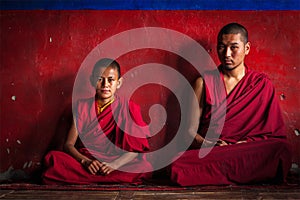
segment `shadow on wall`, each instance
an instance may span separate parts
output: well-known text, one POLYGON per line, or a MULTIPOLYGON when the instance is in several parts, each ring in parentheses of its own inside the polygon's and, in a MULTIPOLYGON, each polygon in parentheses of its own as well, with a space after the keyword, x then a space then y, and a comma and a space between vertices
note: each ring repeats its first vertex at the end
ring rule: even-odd
POLYGON ((47 151, 48 152, 52 150, 56 150, 63 151, 63 147, 65 142, 67 138, 68 133, 71 127, 73 121, 72 104, 67 104, 59 119, 57 123, 56 129, 48 148, 47 151))
POLYGON ((52 113, 58 113, 54 114, 53 121, 53 125, 55 121, 54 129, 48 134, 52 137, 49 137, 47 145, 42 155, 41 162, 41 167, 32 177, 40 181, 41 174, 43 170, 43 161, 44 157, 49 151, 54 150, 63 151, 63 146, 66 140, 67 136, 72 124, 73 119, 72 106, 72 93, 74 82, 75 77, 76 73, 74 76, 70 76, 54 81, 50 82, 48 86, 49 90, 53 90, 55 88, 51 93, 56 93, 48 96, 53 96, 49 102, 53 101, 55 105, 48 109, 53 109, 52 113))
MULTIPOLYGON (((186 89, 192 87, 194 82, 200 75, 200 74, 196 68, 184 58, 178 55, 174 58, 176 58, 175 65, 171 66, 180 73, 189 84, 190 85, 186 85, 177 78, 175 77, 171 77, 175 80, 170 80, 171 84, 175 85, 175 91, 168 90, 164 90, 165 96, 166 99, 162 102, 166 102, 165 107, 167 114, 167 118, 164 130, 161 131, 164 132, 156 137, 150 139, 153 144, 159 139, 163 139, 163 141, 160 141, 160 145, 151 145, 156 148, 152 150, 157 150, 171 143, 176 144, 172 147, 172 150, 162 152, 159 155, 160 158, 153 158, 153 162, 156 163, 161 162, 160 159, 163 159, 171 161, 176 154, 176 153, 187 149, 188 147, 184 138, 187 131, 187 118, 189 106, 190 106, 189 101, 190 91, 186 89), (178 94, 178 99, 174 93, 174 92, 178 94), (179 130, 180 125, 181 129, 179 130)), ((212 64, 210 63, 212 60, 209 54, 208 54, 203 47, 204 55, 199 56, 200 59, 205 58, 201 62, 202 66, 198 66, 203 70, 212 69, 212 64)), ((166 174, 166 167, 155 172, 154 175, 159 177, 166 174)), ((195 47, 188 45, 182 47, 182 52, 188 52, 195 47)), ((198 41, 199 44, 203 43, 202 41, 198 41)), ((211 53, 211 48, 208 46, 207 48, 209 48, 211 53)), ((175 56, 171 56, 172 59, 175 56)))
MULTIPOLYGON (((30 108, 30 113, 27 113, 27 119, 24 119, 25 122, 33 121, 29 124, 23 125, 24 121, 18 124, 18 130, 23 130, 20 133, 16 132, 13 136, 19 138, 20 142, 15 146, 10 146, 11 153, 1 159, 6 160, 5 166, 2 166, 5 171, 0 174, 0 182, 13 182, 26 180, 33 181, 38 181, 42 168, 43 158, 46 152, 52 149, 62 149, 62 145, 69 128, 72 117, 71 104, 72 89, 74 80, 74 76, 68 76, 53 80, 47 80, 48 76, 40 77, 35 84, 38 87, 31 86, 42 92, 29 96, 32 102, 30 107, 26 108, 23 111, 30 108), (35 102, 42 102, 39 104, 33 103, 35 102), (11 159, 12 156, 15 159, 11 159)), ((19 104, 23 104, 27 97, 17 98, 19 104)), ((30 82, 25 86, 30 88, 30 82)))

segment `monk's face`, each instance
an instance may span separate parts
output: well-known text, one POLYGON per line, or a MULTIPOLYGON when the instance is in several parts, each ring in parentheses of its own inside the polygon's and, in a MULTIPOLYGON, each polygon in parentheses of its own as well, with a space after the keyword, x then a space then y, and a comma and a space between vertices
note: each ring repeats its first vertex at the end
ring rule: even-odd
POLYGON ((97 97, 99 101, 103 104, 107 103, 113 99, 116 91, 121 85, 121 79, 118 78, 118 71, 115 69, 109 66, 110 67, 101 67, 96 70, 93 75, 95 84, 97 97))
POLYGON ((221 63, 225 70, 232 70, 236 68, 241 66, 244 67, 244 62, 245 56, 249 54, 250 48, 250 43, 248 42, 245 44, 242 39, 240 34, 225 34, 220 38, 219 39, 217 48, 218 54, 218 56, 221 63))

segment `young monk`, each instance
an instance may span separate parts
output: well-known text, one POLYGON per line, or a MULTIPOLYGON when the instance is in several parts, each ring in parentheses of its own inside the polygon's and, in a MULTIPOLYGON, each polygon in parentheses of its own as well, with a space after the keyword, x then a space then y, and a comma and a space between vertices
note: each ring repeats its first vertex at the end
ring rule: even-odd
POLYGON ((95 88, 96 93, 95 97, 79 100, 74 112, 74 119, 73 124, 68 134, 64 147, 64 152, 56 151, 52 151, 47 154, 45 158, 45 165, 46 169, 42 176, 44 184, 80 184, 103 183, 140 183, 142 179, 148 177, 150 173, 143 173, 143 170, 149 170, 150 165, 143 157, 138 155, 139 152, 144 152, 148 150, 149 146, 146 138, 149 134, 147 127, 142 118, 139 107, 131 101, 126 100, 119 97, 115 94, 122 84, 122 79, 120 76, 120 65, 114 60, 105 58, 100 60, 95 64, 90 79, 91 83, 95 88), (133 126, 135 122, 138 126, 133 126), (139 129, 139 125, 144 128, 139 129))
POLYGON ((191 185, 206 185, 241 184, 279 180, 284 180, 289 170, 291 163, 291 156, 288 145, 286 141, 286 133, 284 124, 274 87, 269 79, 265 74, 254 71, 244 63, 244 59, 250 53, 250 44, 248 40, 248 33, 245 27, 236 23, 232 23, 223 27, 219 33, 217 38, 218 42, 217 47, 218 56, 221 63, 217 70, 205 73, 202 77, 197 79, 194 88, 198 101, 198 105, 200 109, 191 108, 191 125, 189 131, 189 135, 195 139, 190 148, 198 150, 188 150, 177 160, 171 166, 171 177, 172 181, 184 186, 191 185), (199 157, 199 147, 209 147, 212 145, 216 145, 204 158, 199 157))

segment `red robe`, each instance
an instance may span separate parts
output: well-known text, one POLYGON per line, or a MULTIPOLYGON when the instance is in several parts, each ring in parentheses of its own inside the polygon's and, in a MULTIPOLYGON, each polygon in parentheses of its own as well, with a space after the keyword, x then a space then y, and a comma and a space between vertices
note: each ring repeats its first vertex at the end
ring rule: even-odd
MULTIPOLYGON (((201 119, 198 132, 207 139, 216 140, 219 138, 235 145, 230 145, 223 147, 215 147, 203 158, 199 158, 199 150, 189 150, 183 153, 181 157, 172 163, 170 168, 172 181, 184 186, 191 185, 209 185, 232 184, 238 183, 243 184, 264 181, 271 181, 275 179, 285 179, 291 164, 291 154, 286 139, 285 127, 273 85, 265 74, 260 73, 247 69, 246 74, 235 87, 230 94, 226 94, 222 73, 217 70, 207 73, 203 76, 206 87, 205 92, 204 108, 201 119), (247 141, 247 143, 239 144, 233 144, 239 141, 247 141)), ((201 151, 206 152, 202 147, 201 151)))
MULTIPOLYGON (((78 147, 79 152, 92 159, 97 158, 99 161, 110 162, 116 159, 126 152, 145 152, 149 150, 149 145, 146 137, 150 135, 147 127, 142 118, 139 107, 132 102, 116 97, 115 101, 111 105, 106 108, 99 114, 96 113, 97 107, 94 98, 87 99, 79 101, 77 108, 75 112, 76 124, 80 141, 78 147)), ((150 176, 150 173, 142 173, 145 171, 150 171, 151 167, 150 163, 146 161, 144 156, 140 155, 132 161, 123 166, 119 169, 105 176, 101 175, 92 175, 76 160, 71 156, 63 152, 57 151, 50 151, 45 157, 45 164, 46 170, 43 174, 43 182, 46 184, 80 184, 103 183, 140 183, 142 179, 150 176)))

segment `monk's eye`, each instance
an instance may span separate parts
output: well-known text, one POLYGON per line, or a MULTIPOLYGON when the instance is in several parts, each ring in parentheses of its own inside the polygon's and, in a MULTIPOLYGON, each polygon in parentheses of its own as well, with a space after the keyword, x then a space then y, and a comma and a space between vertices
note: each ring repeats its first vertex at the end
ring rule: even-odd
POLYGON ((224 50, 225 46, 223 45, 218 45, 217 48, 219 51, 224 50))
POLYGON ((99 77, 96 77, 97 81, 102 82, 103 78, 99 77))
POLYGON ((233 51, 238 49, 238 46, 231 46, 231 50, 233 51))
POLYGON ((111 83, 115 80, 113 78, 109 78, 108 81, 110 83, 111 83))

